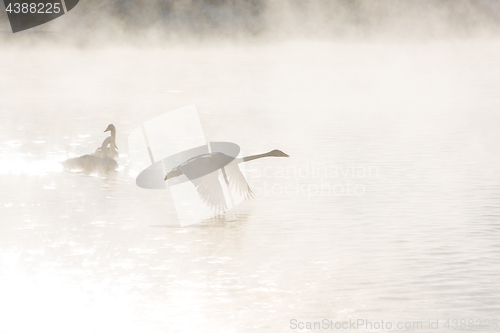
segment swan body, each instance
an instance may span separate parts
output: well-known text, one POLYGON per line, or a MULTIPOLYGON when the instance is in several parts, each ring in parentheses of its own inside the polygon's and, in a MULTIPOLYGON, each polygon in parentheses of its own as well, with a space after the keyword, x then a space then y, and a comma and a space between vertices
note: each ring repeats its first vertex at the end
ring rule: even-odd
POLYGON ((222 187, 218 179, 218 173, 214 172, 221 168, 224 178, 229 189, 236 192, 247 200, 251 199, 254 195, 239 168, 238 164, 260 158, 269 157, 290 157, 287 154, 279 150, 274 150, 267 153, 258 155, 254 155, 237 159, 220 152, 215 152, 196 156, 184 162, 167 173, 164 179, 165 180, 184 175, 190 180, 195 187, 201 199, 216 212, 224 212, 227 208, 222 187))
POLYGON ((109 145, 113 148, 117 148, 112 137, 107 137, 103 142, 100 150, 98 154, 89 154, 81 156, 76 158, 72 158, 62 162, 63 167, 68 170, 77 171, 82 171, 86 173, 95 173, 93 172, 103 173, 115 170, 118 168, 118 163, 112 158, 108 154, 107 146, 109 145))

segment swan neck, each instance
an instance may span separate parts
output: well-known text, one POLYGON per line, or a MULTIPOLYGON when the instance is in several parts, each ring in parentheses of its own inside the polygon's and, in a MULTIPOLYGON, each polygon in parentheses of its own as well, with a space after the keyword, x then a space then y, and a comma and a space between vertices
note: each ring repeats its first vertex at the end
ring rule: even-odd
POLYGON ((273 156, 271 151, 267 153, 257 155, 247 156, 248 157, 243 157, 243 162, 247 162, 253 160, 270 156, 273 156))
POLYGON ((110 142, 111 141, 109 136, 108 138, 106 138, 103 142, 101 146, 101 150, 105 150, 103 149, 106 148, 110 142))
POLYGON ((107 149, 108 144, 112 144, 111 143, 114 139, 111 137, 107 137, 103 142, 101 146, 101 157, 104 158, 111 158, 108 154, 108 147, 107 149))

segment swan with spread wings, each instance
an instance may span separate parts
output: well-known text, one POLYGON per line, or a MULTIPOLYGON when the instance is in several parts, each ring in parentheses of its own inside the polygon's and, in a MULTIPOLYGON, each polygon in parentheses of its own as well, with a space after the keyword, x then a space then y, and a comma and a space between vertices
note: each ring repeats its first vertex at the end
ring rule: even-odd
POLYGON ((224 212, 227 208, 223 190, 218 178, 218 174, 217 170, 221 169, 224 179, 230 190, 236 192, 247 200, 253 198, 253 193, 237 164, 265 157, 290 157, 287 154, 279 150, 273 150, 267 153, 239 158, 235 159, 232 157, 220 152, 215 152, 199 155, 184 162, 167 173, 164 179, 165 181, 179 176, 184 175, 188 178, 195 187, 201 200, 217 213, 224 212))

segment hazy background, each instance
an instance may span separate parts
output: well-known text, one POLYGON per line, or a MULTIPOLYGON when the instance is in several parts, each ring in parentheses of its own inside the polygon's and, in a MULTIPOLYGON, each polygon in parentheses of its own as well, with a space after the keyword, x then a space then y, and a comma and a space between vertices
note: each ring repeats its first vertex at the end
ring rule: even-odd
MULTIPOLYGON (((290 319, 304 321, 365 319, 396 322, 440 320, 440 332, 446 319, 474 320, 475 329, 486 329, 486 320, 500 319, 499 245, 500 189, 500 44, 498 40, 499 4, 494 1, 364 1, 84 1, 62 18, 29 31, 12 34, 4 13, 0 15, 0 320, 0 333, 65 332, 291 332, 290 319), (139 189, 129 169, 127 139, 129 133, 143 122, 165 112, 196 103, 207 140, 236 142, 247 156, 279 148, 290 155, 289 159, 268 158, 245 166, 256 198, 222 217, 180 229, 169 192, 139 189), (103 131, 110 122, 116 125, 120 170, 104 176, 62 172, 60 160, 93 152, 107 135, 103 131)), ((390 332, 422 332, 410 329, 390 332)))
MULTIPOLYGON (((17 35, 3 34, 8 41, 23 40, 29 34, 42 32, 50 35, 37 35, 36 39, 61 39, 64 43, 80 44, 97 44, 124 41, 144 44, 154 41, 161 44, 166 41, 180 41, 192 38, 198 39, 215 38, 245 39, 260 37, 287 39, 294 38, 342 40, 384 38, 416 38, 423 40, 438 38, 467 38, 481 36, 495 37, 498 33, 500 21, 500 4, 494 0, 352 0, 332 0, 328 1, 312 0, 299 1, 295 0, 177 0, 137 0, 133 1, 117 0, 82 0, 71 13, 56 21, 17 35)), ((0 17, 1 31, 9 32, 7 15, 3 13, 0 17)))

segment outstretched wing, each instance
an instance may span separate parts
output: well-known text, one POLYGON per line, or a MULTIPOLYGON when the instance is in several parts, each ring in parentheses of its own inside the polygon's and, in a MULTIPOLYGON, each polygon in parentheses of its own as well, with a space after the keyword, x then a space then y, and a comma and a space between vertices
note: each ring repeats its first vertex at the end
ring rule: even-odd
POLYGON ((237 160, 233 160, 233 161, 224 167, 224 169, 227 175, 229 184, 229 188, 245 198, 245 200, 249 200, 253 199, 254 195, 246 180, 238 166, 237 160))
POLYGON ((191 180, 203 202, 213 210, 215 214, 220 214, 227 210, 227 206, 222 188, 218 178, 218 172, 216 171, 196 179, 191 180))

